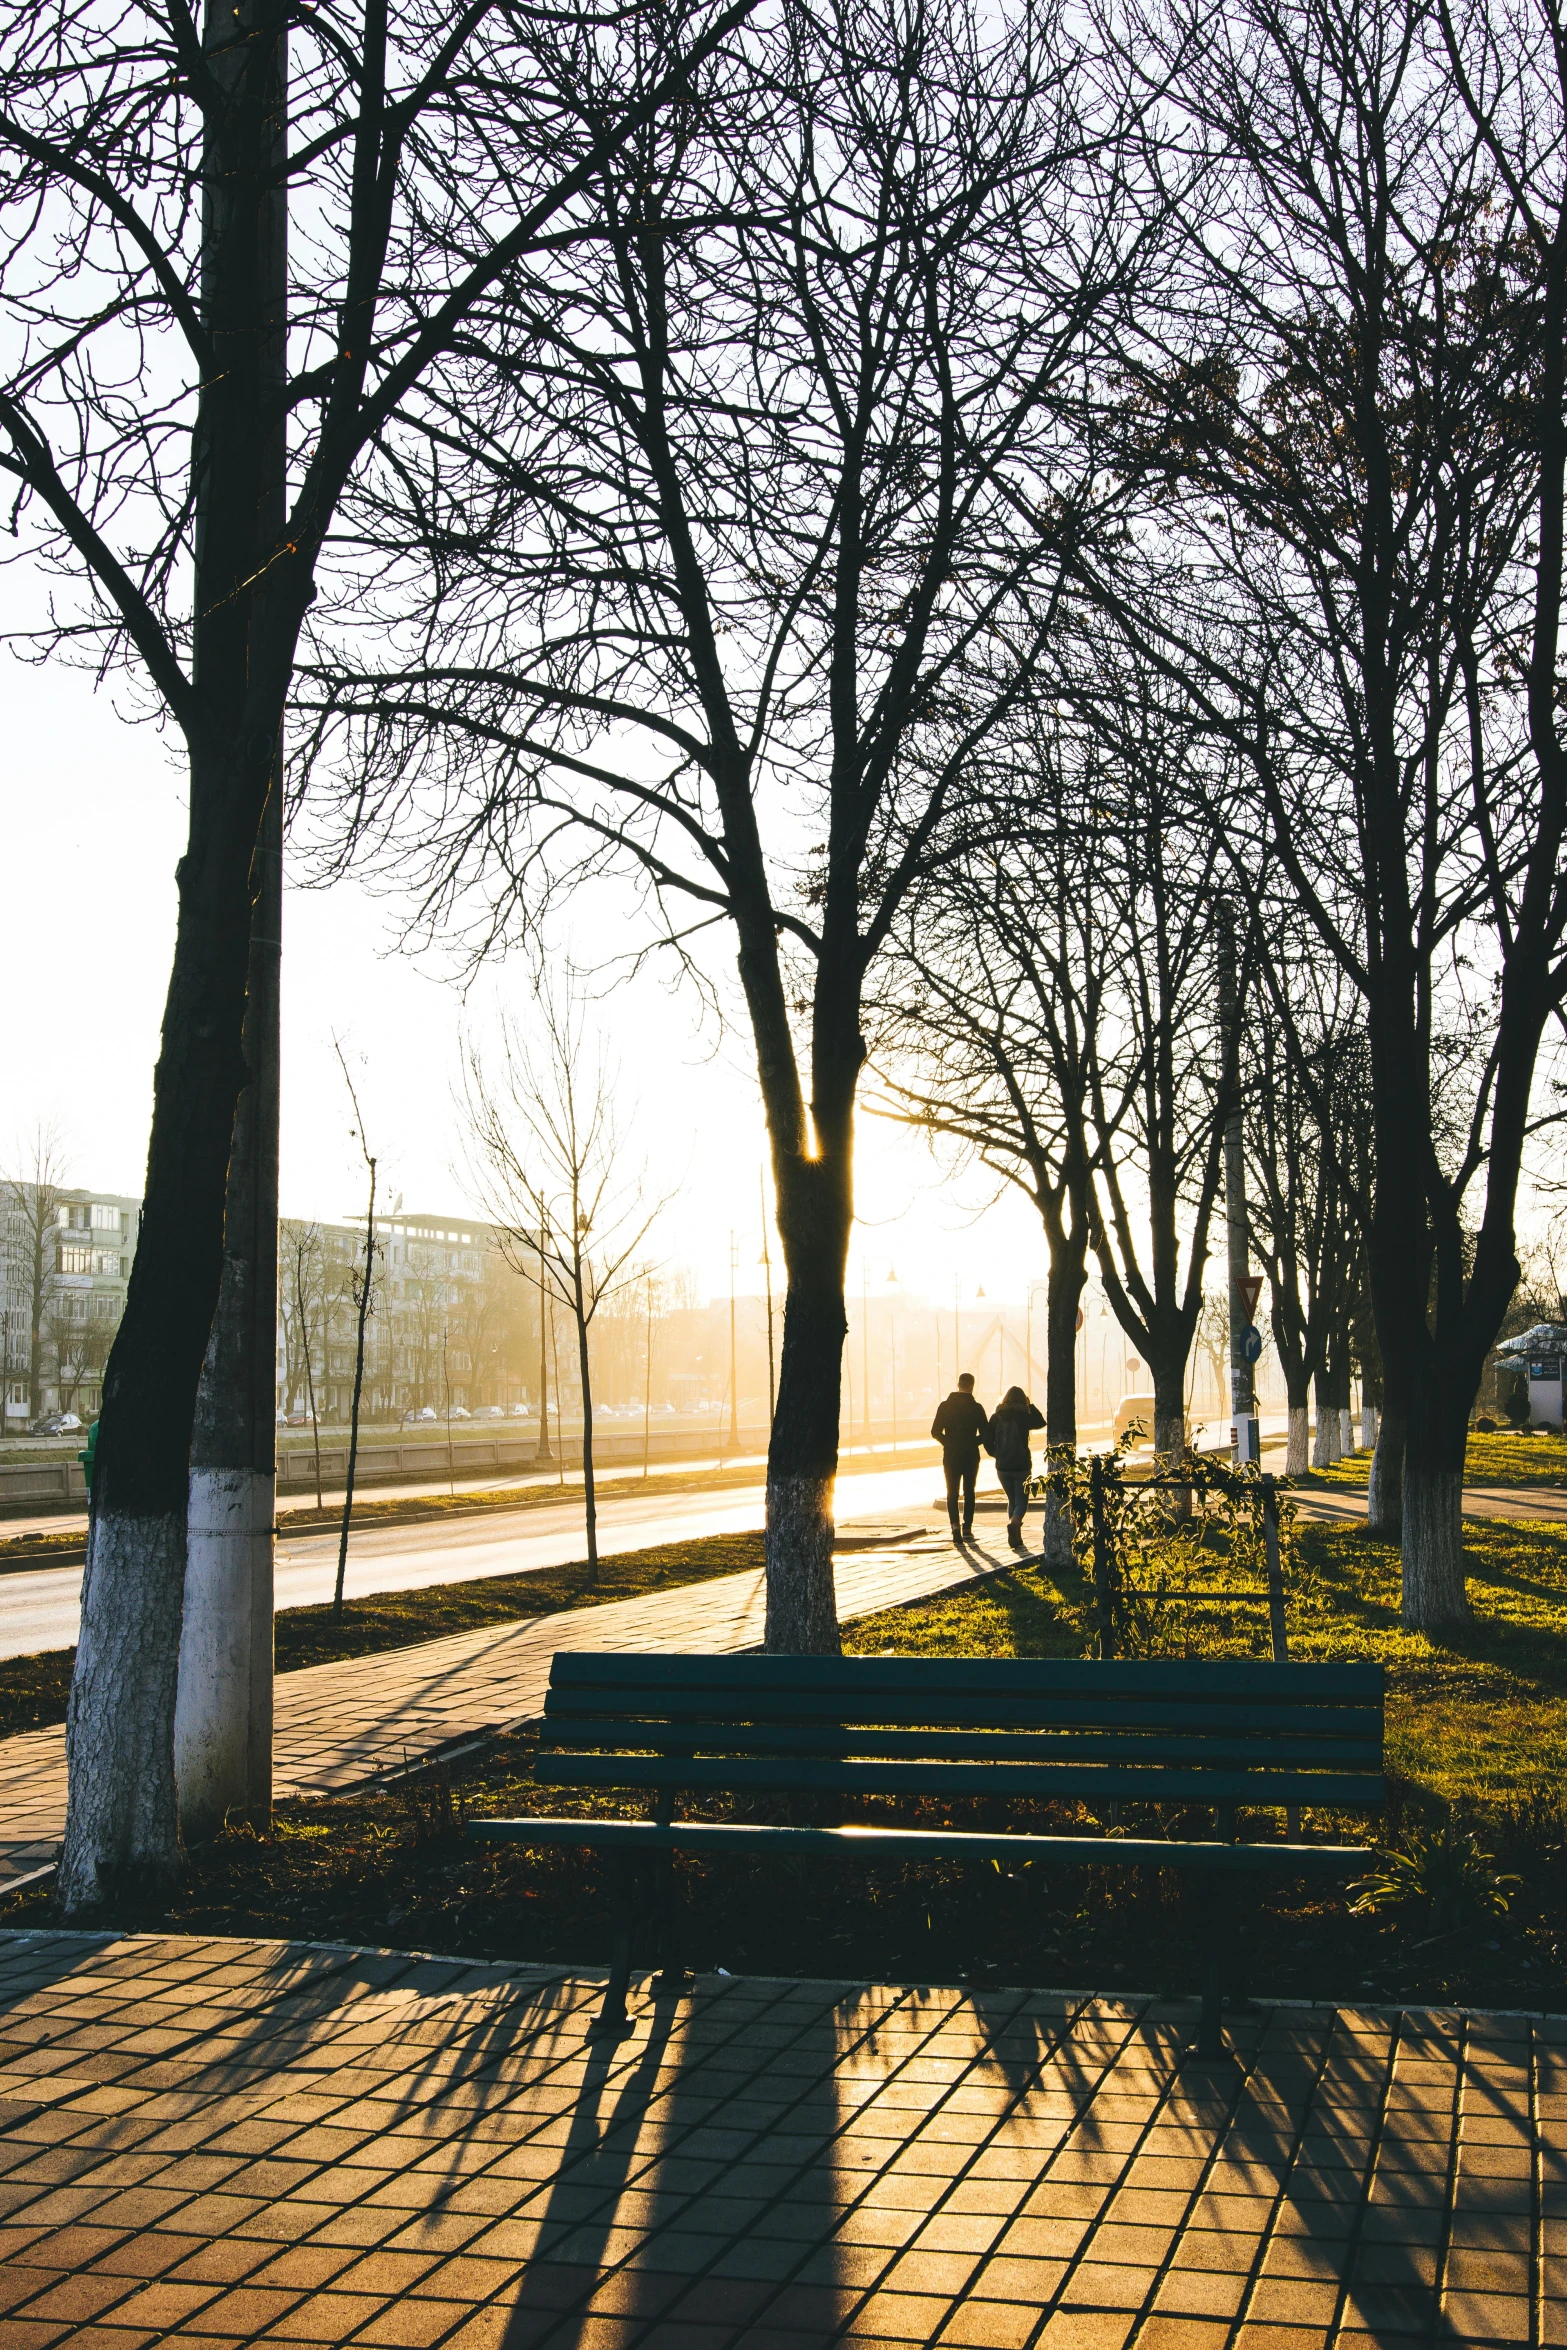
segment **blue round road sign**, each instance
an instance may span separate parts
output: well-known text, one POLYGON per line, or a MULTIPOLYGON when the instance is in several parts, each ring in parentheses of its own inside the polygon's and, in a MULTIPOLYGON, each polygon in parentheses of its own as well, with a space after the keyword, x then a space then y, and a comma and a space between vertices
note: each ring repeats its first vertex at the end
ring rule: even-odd
POLYGON ((1243 1359, 1249 1363, 1256 1363, 1260 1358, 1263 1348, 1262 1334, 1255 1324, 1247 1324, 1240 1335, 1240 1346, 1243 1359))

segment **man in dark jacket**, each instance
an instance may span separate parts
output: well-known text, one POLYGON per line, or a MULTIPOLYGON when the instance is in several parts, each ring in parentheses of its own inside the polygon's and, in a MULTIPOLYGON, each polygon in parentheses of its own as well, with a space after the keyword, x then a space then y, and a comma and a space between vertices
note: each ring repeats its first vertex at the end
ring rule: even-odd
POLYGON ((953 1540, 972 1537, 976 1482, 980 1450, 988 1424, 986 1412, 974 1395, 974 1374, 964 1373, 959 1376, 957 1389, 939 1405, 931 1429, 932 1436, 942 1444, 947 1503, 953 1540), (962 1500, 961 1536, 959 1510, 960 1487, 962 1500))

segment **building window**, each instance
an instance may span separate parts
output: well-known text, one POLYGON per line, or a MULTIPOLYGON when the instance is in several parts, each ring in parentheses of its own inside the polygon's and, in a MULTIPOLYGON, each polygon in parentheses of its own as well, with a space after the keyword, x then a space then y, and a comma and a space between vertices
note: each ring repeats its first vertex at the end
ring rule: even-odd
POLYGON ((119 1263, 118 1255, 100 1251, 95 1253, 94 1270, 100 1275, 114 1277, 118 1275, 119 1263))
POLYGON ((119 1232, 121 1226, 121 1213, 118 1208, 106 1204, 94 1203, 91 1209, 91 1226, 94 1230, 119 1232))
POLYGON ((92 1252, 81 1246, 62 1246, 59 1253, 59 1271, 64 1274, 77 1273, 89 1273, 92 1269, 92 1252))

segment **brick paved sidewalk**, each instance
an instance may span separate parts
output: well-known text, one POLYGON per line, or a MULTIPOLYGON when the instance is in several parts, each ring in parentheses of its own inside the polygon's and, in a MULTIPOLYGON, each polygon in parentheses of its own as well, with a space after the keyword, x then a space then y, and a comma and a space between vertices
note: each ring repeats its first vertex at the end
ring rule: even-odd
MULTIPOLYGON (((760 1568, 629 1600, 487 1627, 360 1659, 311 1667, 279 1676, 275 1689, 274 1789, 278 1795, 341 1789, 423 1752, 540 1714, 552 1656, 558 1648, 730 1652, 761 1644, 765 1612, 765 1580, 760 1568)), ((0 1739, 0 1885, 53 1860, 65 1817, 64 1728, 54 1727, 0 1739)), ((835 1560, 840 1618, 845 1621, 946 1588, 1011 1561, 1006 1549, 984 1530, 969 1554, 958 1553, 945 1537, 843 1555, 835 1560)))
POLYGON ((353 2343, 384 2350, 767 2350, 934 2343, 974 2350, 1320 2350, 1428 2341, 1511 2344, 1567 2342, 1567 2020, 1275 2006, 1237 2028, 1240 2058, 1210 2069, 1179 2062, 1192 2014, 1179 2002, 704 1977, 685 1999, 639 1997, 634 2035, 609 2047, 586 2038, 599 1987, 593 1977, 276 1943, 41 1934, 0 1938, 0 2350, 353 2343))

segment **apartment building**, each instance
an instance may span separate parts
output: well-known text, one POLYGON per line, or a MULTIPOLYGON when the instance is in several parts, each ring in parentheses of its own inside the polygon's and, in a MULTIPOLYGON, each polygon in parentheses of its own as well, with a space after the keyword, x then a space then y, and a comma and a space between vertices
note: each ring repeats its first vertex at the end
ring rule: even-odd
MULTIPOLYGON (((538 1343, 537 1289, 509 1265, 491 1229, 468 1216, 408 1213, 398 1209, 377 1225, 366 1342, 364 1414, 373 1421, 508 1408, 529 1399, 538 1343)), ((314 1410, 319 1420, 344 1421, 351 1407, 364 1243, 363 1226, 284 1219, 280 1227, 278 1366, 279 1411, 293 1416, 314 1410)))
POLYGON ((44 1182, 0 1182, 0 1330, 4 1330, 4 1424, 14 1434, 42 1414, 71 1410, 88 1420, 100 1409, 103 1368, 122 1314, 140 1222, 140 1200, 44 1182))

